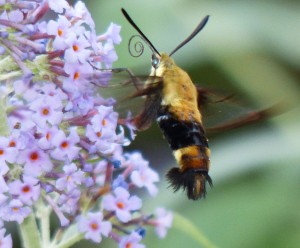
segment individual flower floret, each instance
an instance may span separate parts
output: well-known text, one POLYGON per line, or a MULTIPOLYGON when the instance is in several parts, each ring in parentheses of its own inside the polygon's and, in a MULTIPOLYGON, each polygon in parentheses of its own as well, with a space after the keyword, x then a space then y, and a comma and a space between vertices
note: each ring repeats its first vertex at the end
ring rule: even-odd
POLYGON ((66 10, 66 15, 75 16, 81 19, 81 20, 85 20, 83 21, 92 28, 92 31, 95 31, 95 24, 93 19, 89 11, 86 6, 82 1, 78 1, 73 8, 72 8, 67 11, 66 10))
POLYGON ((153 222, 156 228, 155 229, 157 234, 159 238, 163 238, 166 236, 167 232, 167 231, 172 225, 173 219, 173 215, 170 211, 166 211, 166 209, 162 208, 157 208, 155 212, 155 216, 156 218, 153 222))
MULTIPOLYGON (((24 164, 24 173, 27 175, 35 176, 39 176, 45 172, 49 172, 53 168, 53 164, 49 157, 49 156, 45 151, 41 149, 37 146, 36 145, 28 144, 28 147, 23 150, 20 151, 17 161, 20 164, 24 164)), ((26 141, 30 142, 30 138, 26 141)))
POLYGON ((154 183, 159 181, 159 178, 158 173, 151 169, 148 165, 142 164, 138 169, 133 171, 131 174, 131 180, 133 184, 140 188, 142 187, 146 187, 149 192, 149 193, 151 196, 155 196, 157 194, 158 190, 154 183))
POLYGON ((145 245, 138 243, 140 242, 142 238, 138 233, 134 232, 133 232, 128 236, 124 236, 121 240, 119 244, 119 248, 129 248, 127 247, 134 248, 145 248, 145 245))
POLYGON ((87 59, 91 53, 91 51, 87 49, 85 49, 91 45, 89 43, 83 35, 81 35, 76 39, 75 39, 67 41, 69 43, 68 46, 69 47, 65 52, 65 58, 66 62, 71 63, 79 62, 83 63, 87 61, 87 59))
POLYGON ((62 212, 72 215, 73 214, 78 210, 79 206, 79 202, 81 194, 80 190, 78 189, 74 189, 70 192, 65 193, 67 194, 61 194, 57 202, 62 212))
POLYGON ((124 175, 118 175, 118 177, 114 180, 112 184, 112 188, 115 189, 118 187, 121 187, 127 190, 129 189, 129 186, 125 179, 124 175))
POLYGON ((141 167, 147 167, 149 164, 149 162, 144 159, 141 154, 142 153, 136 152, 132 152, 134 153, 126 153, 125 156, 127 159, 125 164, 130 167, 133 169, 131 170, 137 169, 141 167))
POLYGON ((80 140, 78 135, 74 129, 72 129, 68 137, 66 137, 65 133, 61 130, 58 131, 53 138, 52 143, 56 148, 51 152, 51 156, 55 159, 59 160, 63 160, 67 159, 70 161, 78 156, 78 152, 80 151, 80 147, 75 146, 79 141, 80 140))
POLYGON ((103 215, 101 212, 93 213, 89 212, 85 218, 85 216, 81 216, 78 222, 78 228, 80 232, 84 233, 85 238, 93 241, 97 243, 100 243, 102 239, 101 235, 108 236, 112 229, 112 224, 108 221, 103 221, 103 215))
POLYGON ((11 147, 10 144, 9 139, 5 137, 0 137, 0 172, 4 170, 4 168, 8 168, 6 162, 12 163, 15 162, 16 158, 16 154, 17 150, 15 147, 11 147))
POLYGON ((101 106, 97 108, 98 114, 99 115, 95 115, 91 120, 92 125, 94 130, 97 131, 108 128, 114 130, 116 129, 117 125, 118 118, 118 114, 115 112, 114 111, 112 106, 101 106))
POLYGON ((63 82, 63 89, 68 92, 72 93, 76 93, 78 89, 79 90, 86 90, 88 84, 90 84, 88 77, 92 72, 92 67, 88 64, 83 64, 79 62, 75 62, 77 63, 65 63, 64 68, 65 72, 70 76, 63 82))
POLYGON ((31 205, 32 205, 33 202, 37 201, 40 195, 40 185, 38 185, 38 180, 35 178, 28 176, 24 176, 23 178, 23 182, 20 180, 16 180, 9 184, 9 191, 12 195, 17 196, 19 200, 21 200, 24 204, 31 205))
POLYGON ((62 105, 60 101, 57 101, 57 99, 43 96, 40 97, 33 102, 31 104, 31 109, 35 112, 31 117, 34 122, 41 128, 45 128, 48 123, 52 125, 59 125, 62 120, 63 116, 62 109, 62 105))
POLYGON ((121 141, 119 136, 116 133, 117 122, 118 118, 118 114, 113 111, 112 107, 101 106, 97 108, 98 112, 96 115, 91 118, 91 124, 87 126, 86 131, 86 135, 93 144, 91 147, 90 151, 99 152, 106 155, 112 154, 119 144, 126 140, 125 139, 121 141))
POLYGON ((106 32, 98 37, 98 40, 113 40, 111 41, 115 44, 119 44, 121 41, 122 40, 120 35, 119 35, 121 27, 120 26, 113 23, 111 23, 106 32))
POLYGON ((0 243, 1 247, 6 248, 11 248, 12 246, 12 239, 10 234, 9 234, 5 236, 5 234, 6 230, 3 228, 1 228, 0 231, 0 243))
POLYGON ((66 0, 51 0, 50 2, 49 0, 49 5, 50 9, 51 9, 56 12, 58 13, 62 13, 65 9, 66 10, 70 9, 70 6, 66 0))
POLYGON ((0 216, 3 220, 8 221, 15 221, 19 223, 19 224, 23 222, 24 218, 25 218, 29 215, 31 211, 29 207, 23 204, 20 200, 14 199, 15 200, 11 200, 7 205, 5 204, 2 205, 0 209, 0 216))
POLYGON ((106 210, 111 211, 115 211, 117 217, 120 221, 125 223, 131 220, 132 218, 131 211, 134 211, 140 209, 142 205, 142 203, 141 199, 136 196, 130 196, 129 192, 123 188, 119 187, 117 187, 114 191, 115 196, 111 195, 108 195, 103 198, 103 208, 106 210))
POLYGON ((83 180, 84 172, 77 168, 77 166, 73 163, 69 164, 68 164, 63 167, 63 172, 64 170, 63 176, 56 181, 56 185, 57 189, 62 190, 66 190, 64 191, 69 192, 76 188, 77 188, 77 186, 81 184, 83 180))
POLYGON ((51 35, 54 35, 55 38, 53 42, 53 48, 58 49, 65 49, 68 45, 66 42, 66 40, 71 33, 72 35, 73 30, 71 28, 71 24, 69 20, 64 16, 60 15, 57 21, 50 20, 47 24, 47 33, 51 35))
POLYGON ((55 135, 58 131, 58 127, 57 126, 53 126, 51 127, 47 127, 42 129, 38 129, 38 134, 39 132, 40 137, 37 143, 40 148, 44 150, 52 148, 52 140, 55 135))

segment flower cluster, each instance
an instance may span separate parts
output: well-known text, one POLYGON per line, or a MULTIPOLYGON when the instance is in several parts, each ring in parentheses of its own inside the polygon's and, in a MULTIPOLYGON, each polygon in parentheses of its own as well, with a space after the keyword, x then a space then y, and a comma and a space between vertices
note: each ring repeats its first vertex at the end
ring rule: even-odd
POLYGON ((123 147, 131 142, 125 135, 124 128, 129 128, 132 133, 132 125, 120 124, 118 115, 113 108, 114 100, 102 98, 98 87, 108 81, 107 73, 95 70, 92 65, 102 69, 110 68, 117 57, 114 46, 121 43, 120 26, 112 23, 103 35, 96 35, 94 22, 84 3, 80 1, 73 7, 64 0, 36 0, 32 1, 2 0, 0 6, 0 114, 1 118, 0 131, 0 239, 1 247, 12 247, 12 239, 5 229, 5 222, 16 221, 21 227, 25 222, 38 221, 42 224, 34 230, 23 230, 22 235, 31 232, 40 232, 39 239, 31 240, 31 247, 57 247, 68 247, 84 238, 100 243, 103 236, 112 238, 122 247, 144 247, 140 242, 145 232, 145 225, 154 226, 159 237, 164 237, 172 221, 172 214, 160 207, 154 215, 141 213, 142 200, 130 192, 135 188, 145 188, 151 196, 157 195, 157 188, 154 183, 158 182, 159 176, 138 153, 123 153, 123 147), (60 222, 59 234, 50 239, 49 220, 51 212, 55 213, 60 222), (56 20, 45 21, 50 17, 56 16, 56 20))

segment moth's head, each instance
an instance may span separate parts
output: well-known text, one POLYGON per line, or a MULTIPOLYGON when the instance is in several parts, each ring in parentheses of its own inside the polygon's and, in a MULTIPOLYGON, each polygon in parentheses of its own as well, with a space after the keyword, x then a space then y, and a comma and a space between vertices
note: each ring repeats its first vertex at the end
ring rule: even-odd
POLYGON ((161 54, 157 54, 153 53, 152 56, 151 63, 152 61, 152 69, 157 70, 161 68, 171 68, 175 63, 173 59, 166 53, 162 52, 161 54))

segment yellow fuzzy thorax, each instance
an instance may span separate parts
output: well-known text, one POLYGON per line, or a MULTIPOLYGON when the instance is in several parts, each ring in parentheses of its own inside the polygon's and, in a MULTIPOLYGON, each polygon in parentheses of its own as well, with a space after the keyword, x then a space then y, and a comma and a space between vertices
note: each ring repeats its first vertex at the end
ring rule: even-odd
POLYGON ((152 68, 151 76, 163 77, 162 101, 162 105, 170 107, 170 111, 177 116, 180 120, 187 121, 196 121, 201 123, 201 117, 200 113, 198 109, 197 94, 197 90, 195 86, 187 73, 175 64, 174 60, 165 53, 161 53, 160 62, 157 68, 152 68))

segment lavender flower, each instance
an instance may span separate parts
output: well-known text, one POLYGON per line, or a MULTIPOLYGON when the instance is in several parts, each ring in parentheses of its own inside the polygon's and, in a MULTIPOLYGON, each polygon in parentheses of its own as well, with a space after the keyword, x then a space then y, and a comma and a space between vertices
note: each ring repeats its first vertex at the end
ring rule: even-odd
POLYGON ((160 237, 165 236, 167 230, 171 225, 171 214, 158 214, 156 219, 151 218, 152 214, 145 214, 141 212, 142 201, 139 197, 132 195, 131 190, 135 188, 146 188, 151 196, 157 195, 157 189, 154 183, 158 182, 158 175, 143 158, 140 153, 123 154, 123 146, 130 144, 130 139, 126 137, 124 129, 128 128, 132 138, 134 128, 129 121, 119 122, 119 115, 113 109, 114 100, 102 98, 98 85, 109 79, 108 73, 100 73, 91 66, 102 68, 112 68, 112 63, 118 58, 113 46, 121 42, 120 26, 112 23, 104 34, 96 35, 95 24, 84 4, 81 0, 73 7, 63 0, 16 1, 0 1, 0 113, 2 118, 0 128, 0 243, 6 247, 12 247, 11 234, 6 234, 5 223, 14 221, 18 223, 22 232, 25 247, 69 247, 84 238, 100 244, 103 237, 112 238, 122 247, 145 247, 139 242, 143 239, 136 230, 144 230, 145 225, 156 226, 160 237), (56 231, 61 234, 50 239, 50 230, 49 219, 52 212, 56 214, 62 228, 56 231), (56 16, 55 20, 44 21, 46 16, 56 16), (37 220, 41 225, 36 225, 37 220))
POLYGON ((32 203, 37 201, 40 196, 40 186, 38 183, 38 179, 33 177, 25 176, 23 178, 23 182, 20 180, 15 180, 9 184, 9 188, 10 194, 15 196, 25 204, 30 205, 32 205, 32 203))
POLYGON ((133 183, 135 185, 140 188, 142 187, 146 187, 149 192, 149 193, 151 196, 155 196, 157 193, 157 188, 154 184, 154 183, 159 181, 159 178, 158 173, 157 173, 146 165, 140 165, 138 169, 133 171, 131 175, 131 180, 133 183))
POLYGON ((141 199, 136 196, 130 196, 129 192, 123 188, 119 187, 114 190, 114 195, 116 196, 110 195, 104 196, 103 201, 103 208, 106 210, 115 212, 116 216, 121 222, 125 222, 125 223, 132 219, 131 212, 140 209, 142 204, 141 199))
POLYGON ((69 165, 64 165, 63 168, 64 173, 63 173, 61 178, 59 178, 56 182, 56 188, 60 190, 65 190, 66 192, 70 192, 75 189, 82 183, 84 174, 81 170, 80 168, 79 170, 75 164, 76 163, 73 163, 69 165))
POLYGON ((2 204, 0 210, 0 217, 5 221, 15 221, 19 223, 19 224, 23 222, 24 218, 25 218, 29 215, 31 211, 29 207, 23 204, 20 200, 14 199, 9 202, 2 204))
POLYGON ((140 242, 142 238, 138 233, 134 232, 133 232, 128 236, 126 236, 121 239, 119 246, 119 248, 128 248, 126 247, 135 248, 145 248, 145 245, 138 243, 140 242))
POLYGON ((112 229, 112 224, 108 221, 103 221, 103 214, 100 212, 97 213, 89 213, 86 217, 82 217, 80 218, 78 227, 80 232, 85 233, 85 238, 90 239, 98 244, 101 240, 101 234, 107 237, 111 231, 112 229))
POLYGON ((0 231, 0 241, 1 247, 12 247, 12 239, 10 234, 9 234, 5 236, 5 229, 1 228, 0 231))
POLYGON ((159 237, 159 238, 163 238, 166 236, 167 232, 167 231, 172 225, 173 217, 172 213, 163 208, 157 208, 155 212, 156 218, 152 223, 154 224, 156 228, 155 227, 156 232, 159 237))

